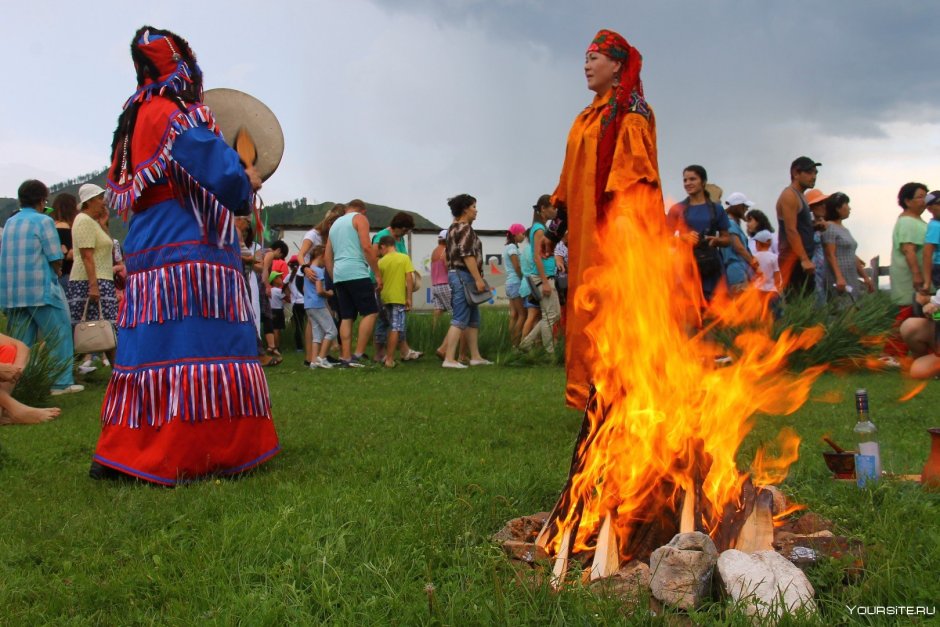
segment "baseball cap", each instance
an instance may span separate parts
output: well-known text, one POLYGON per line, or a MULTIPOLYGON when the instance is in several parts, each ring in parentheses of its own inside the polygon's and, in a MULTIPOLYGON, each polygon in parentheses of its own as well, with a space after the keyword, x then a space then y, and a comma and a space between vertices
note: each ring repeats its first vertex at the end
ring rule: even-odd
POLYGON ((442 240, 446 239, 448 231, 447 229, 443 229, 439 232, 438 239, 442 240))
POLYGON ((517 235, 523 233, 527 230, 523 224, 515 223, 510 226, 508 230, 510 234, 517 235))
POLYGON ((290 257, 288 261, 288 264, 299 263, 297 255, 295 254, 290 257))
POLYGON ((823 202, 828 199, 830 195, 825 193, 820 190, 816 189, 812 189, 805 193, 805 197, 807 204, 814 205, 823 202))
POLYGON ((755 203, 749 200, 746 195, 740 192, 734 192, 729 195, 725 201, 725 205, 729 207, 739 205, 745 205, 749 208, 754 207, 755 203))
POLYGON ((804 171, 809 171, 821 166, 822 164, 813 160, 812 158, 805 156, 800 156, 791 163, 791 170, 804 171))
POLYGON ((927 206, 935 204, 940 203, 940 190, 936 190, 929 193, 925 198, 925 203, 927 206))
POLYGON ((101 187, 92 183, 86 183, 79 188, 78 193, 78 198, 79 206, 83 205, 84 203, 105 193, 105 190, 101 187))
POLYGON ((753 236, 753 239, 758 242, 765 243, 770 243, 773 239, 773 235, 770 231, 762 230, 753 236))

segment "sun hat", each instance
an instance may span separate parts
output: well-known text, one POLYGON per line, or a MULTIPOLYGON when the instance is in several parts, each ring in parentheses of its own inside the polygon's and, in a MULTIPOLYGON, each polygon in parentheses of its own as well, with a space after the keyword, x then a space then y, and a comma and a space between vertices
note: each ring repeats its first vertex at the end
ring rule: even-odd
POLYGON ((517 235, 526 232, 526 228, 523 224, 515 223, 510 226, 508 230, 510 234, 517 235))
POLYGON ((812 205, 818 204, 823 202, 828 199, 830 195, 825 193, 820 190, 816 189, 812 189, 805 193, 805 197, 807 204, 812 205))
POLYGON ((269 276, 268 278, 268 282, 270 283, 274 281, 277 277, 282 276, 282 273, 277 271, 272 271, 269 276))
POLYGON ((86 183, 81 186, 78 191, 78 203, 80 207, 88 201, 105 193, 105 190, 101 187, 92 183, 86 183))
POLYGON ((708 192, 709 198, 712 202, 720 202, 723 194, 723 189, 719 186, 710 182, 705 185, 705 190, 708 192))
POLYGON ((732 192, 725 201, 725 205, 729 207, 740 205, 745 205, 749 208, 755 207, 755 203, 749 200, 746 195, 740 192, 732 192))
POLYGON ((765 243, 770 243, 773 239, 773 234, 769 231, 765 230, 761 230, 751 238, 758 242, 765 243))
POLYGON ((446 240, 448 231, 447 229, 443 229, 439 232, 438 239, 441 240, 446 240))

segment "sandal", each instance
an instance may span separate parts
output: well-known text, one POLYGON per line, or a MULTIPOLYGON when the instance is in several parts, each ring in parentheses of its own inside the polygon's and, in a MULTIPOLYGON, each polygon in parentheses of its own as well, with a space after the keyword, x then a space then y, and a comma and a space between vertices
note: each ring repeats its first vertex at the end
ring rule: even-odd
POLYGON ((406 355, 402 356, 402 361, 411 361, 416 360, 423 356, 423 353, 412 349, 406 355))
POLYGON ((259 356, 259 360, 262 367, 274 367, 280 364, 283 360, 280 356, 273 354, 269 349, 265 354, 259 356))
POLYGON ((272 346, 268 346, 270 347, 267 347, 266 352, 270 355, 278 357, 282 357, 282 356, 277 347, 272 346))

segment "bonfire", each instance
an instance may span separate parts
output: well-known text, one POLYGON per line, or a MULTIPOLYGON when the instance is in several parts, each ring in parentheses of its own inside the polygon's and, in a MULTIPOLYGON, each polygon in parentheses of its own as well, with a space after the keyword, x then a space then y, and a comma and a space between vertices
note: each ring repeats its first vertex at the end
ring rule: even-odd
POLYGON ((648 559, 651 552, 681 532, 699 531, 711 536, 719 550, 754 542, 752 529, 759 518, 767 519, 769 509, 760 507, 762 488, 781 482, 798 456, 799 436, 789 428, 779 433, 776 457, 759 450, 748 472, 739 471, 735 456, 758 413, 791 414, 805 402, 821 367, 795 375, 786 371, 788 355, 817 341, 823 330, 786 331, 773 338, 772 319, 760 292, 753 288, 734 298, 720 291, 705 311, 690 249, 668 229, 662 209, 618 205, 615 200, 596 236, 601 261, 588 271, 572 305, 589 311, 592 321, 586 331, 590 337, 593 388, 576 443, 569 475, 559 498, 535 544, 553 561, 553 580, 557 586, 563 582, 573 555, 589 566, 591 579, 609 576, 631 559, 648 559), (737 329, 729 366, 717 366, 715 359, 730 350, 710 339, 716 327, 737 329))

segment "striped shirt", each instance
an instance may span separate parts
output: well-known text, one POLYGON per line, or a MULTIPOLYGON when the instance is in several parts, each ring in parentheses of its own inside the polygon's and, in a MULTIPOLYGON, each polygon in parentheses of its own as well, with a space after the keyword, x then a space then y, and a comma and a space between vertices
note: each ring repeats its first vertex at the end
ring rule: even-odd
POLYGON ((8 219, 4 228, 0 245, 0 309, 49 305, 60 305, 60 290, 55 273, 49 263, 63 259, 60 241, 53 219, 30 208, 22 208, 20 212, 8 219))

